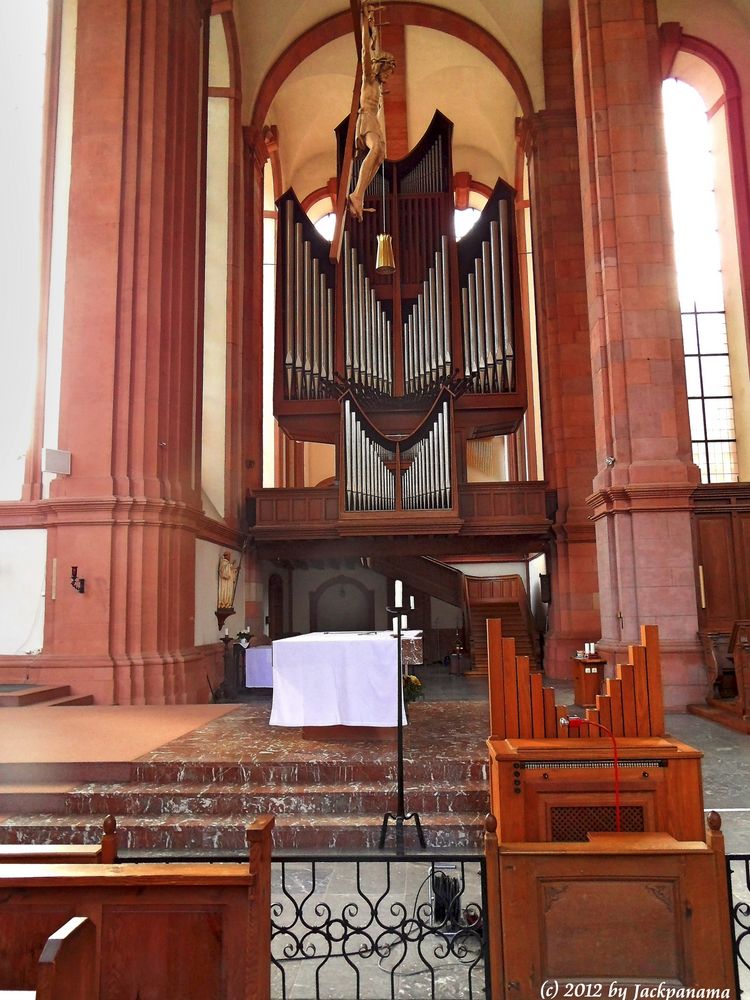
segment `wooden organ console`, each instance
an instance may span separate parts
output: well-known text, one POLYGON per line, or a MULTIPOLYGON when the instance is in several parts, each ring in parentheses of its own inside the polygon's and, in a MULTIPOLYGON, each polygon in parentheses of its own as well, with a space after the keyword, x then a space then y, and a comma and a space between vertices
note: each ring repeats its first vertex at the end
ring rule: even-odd
POLYGON ((673 986, 698 987, 708 982, 734 995, 726 865, 720 816, 712 812, 705 827, 699 751, 671 738, 665 730, 657 627, 641 627, 641 644, 629 647, 629 663, 619 664, 592 708, 577 717, 555 702, 554 689, 543 687, 541 674, 530 669, 528 657, 516 655, 514 641, 503 636, 501 621, 487 620, 491 736, 489 740, 491 808, 485 841, 490 921, 501 930, 490 942, 492 981, 501 1000, 540 996, 546 981, 599 983, 606 997, 609 982, 670 982, 673 986))
MULTIPOLYGON (((387 161, 368 188, 363 222, 347 217, 339 260, 332 260, 330 244, 316 231, 291 189, 279 198, 274 409, 279 425, 292 439, 336 444, 341 516, 439 516, 448 524, 458 518, 458 449, 466 438, 508 433, 517 427, 526 407, 512 189, 499 180, 473 231, 458 244, 454 235, 451 144, 452 124, 438 112, 418 145, 401 161, 387 161), (392 233, 396 265, 393 276, 375 271, 377 233, 392 233)), ((343 160, 344 127, 337 130, 340 165, 343 160)))

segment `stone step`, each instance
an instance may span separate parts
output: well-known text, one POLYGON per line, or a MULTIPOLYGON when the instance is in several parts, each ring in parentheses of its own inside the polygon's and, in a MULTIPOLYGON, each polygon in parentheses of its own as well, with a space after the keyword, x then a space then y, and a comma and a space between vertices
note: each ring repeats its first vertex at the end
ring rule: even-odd
MULTIPOLYGON (((357 761, 332 759, 316 761, 282 761, 264 760, 241 764, 228 764, 221 762, 137 762, 131 765, 131 781, 143 783, 170 783, 211 784, 219 782, 235 785, 240 784, 315 785, 360 782, 397 781, 397 767, 395 758, 391 761, 357 761)), ((488 780, 488 764, 485 759, 465 760, 445 758, 428 758, 414 760, 404 759, 404 771, 407 782, 424 784, 436 782, 462 783, 488 780)))
POLYGON ((36 705, 65 697, 70 696, 70 689, 69 685, 57 686, 13 686, 13 690, 0 690, 0 707, 22 707, 36 705))
POLYGON ((36 785, 22 784, 4 784, 0 785, 0 815, 5 816, 17 813, 53 813, 66 814, 68 810, 68 794, 71 790, 71 783, 59 784, 40 784, 36 785))
MULTIPOLYGON (((118 820, 118 845, 120 850, 141 851, 157 848, 161 850, 236 851, 245 849, 245 832, 249 817, 231 817, 221 818, 170 815, 158 816, 124 817, 118 820)), ((383 816, 379 814, 355 815, 290 815, 277 816, 273 838, 275 848, 318 850, 332 849, 369 850, 378 846, 383 816)), ((0 827, 0 843, 96 843, 100 841, 103 816, 61 816, 39 815, 9 818, 0 827)), ((484 813, 448 813, 421 817, 427 847, 476 847, 481 844, 484 828, 484 813)), ((408 847, 416 847, 418 842, 413 821, 405 823, 405 840, 408 847)), ((386 846, 393 846, 395 831, 391 821, 386 846)), ((407 809, 412 807, 407 798, 407 809)))
POLYGON ((61 707, 85 705, 94 705, 94 697, 90 694, 84 695, 70 695, 49 701, 43 703, 43 707, 61 707))
MULTIPOLYGON (((69 814, 112 814, 117 817, 147 815, 244 816, 267 812, 275 815, 292 814, 362 814, 382 812, 396 795, 396 783, 391 781, 375 783, 296 785, 233 785, 209 786, 197 784, 94 784, 72 790, 67 794, 65 811, 69 814)), ((410 807, 424 813, 487 812, 489 808, 489 792, 486 782, 470 782, 462 786, 447 782, 433 783, 426 785, 409 785, 405 791, 410 807)), ((21 810, 31 813, 32 807, 21 810)))

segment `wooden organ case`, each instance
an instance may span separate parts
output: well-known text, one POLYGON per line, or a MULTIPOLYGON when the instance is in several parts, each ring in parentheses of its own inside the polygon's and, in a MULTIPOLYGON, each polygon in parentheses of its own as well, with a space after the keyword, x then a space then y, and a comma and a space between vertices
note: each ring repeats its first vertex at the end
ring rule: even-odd
POLYGON ((541 674, 529 669, 528 657, 516 656, 514 640, 503 637, 500 620, 487 621, 491 734, 489 739, 491 807, 485 842, 491 918, 501 933, 491 940, 492 994, 504 999, 543 996, 545 983, 556 980, 571 985, 571 996, 612 995, 608 983, 669 983, 672 987, 710 987, 734 996, 726 866, 720 817, 713 812, 705 828, 699 751, 669 737, 664 726, 658 634, 655 626, 642 626, 640 645, 629 647, 629 663, 619 664, 592 708, 577 718, 555 703, 554 689, 543 687, 541 674), (573 991, 572 984, 597 984, 601 992, 573 991))
MULTIPOLYGON (((447 532, 459 530, 458 487, 463 478, 465 439, 507 433, 517 428, 527 405, 519 304, 513 189, 499 181, 472 231, 458 244, 454 236, 451 145, 452 125, 439 111, 418 145, 401 161, 386 161, 368 189, 362 223, 347 215, 339 260, 332 260, 330 244, 317 232, 290 189, 278 201, 278 231, 274 411, 281 428, 291 439, 336 444, 339 515, 343 522, 385 522, 391 532, 399 521, 420 532, 430 523, 447 532), (397 269, 391 276, 375 272, 377 234, 391 233, 397 269)), ((336 130, 342 164, 345 129, 336 130)))

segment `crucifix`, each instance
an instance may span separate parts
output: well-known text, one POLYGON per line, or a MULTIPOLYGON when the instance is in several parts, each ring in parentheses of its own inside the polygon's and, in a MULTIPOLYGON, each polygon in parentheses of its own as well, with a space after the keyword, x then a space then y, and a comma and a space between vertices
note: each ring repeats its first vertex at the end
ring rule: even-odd
POLYGON ((395 68, 395 58, 380 48, 380 35, 376 21, 376 11, 381 9, 368 0, 361 4, 359 0, 350 0, 354 26, 354 37, 359 56, 336 204, 336 222, 330 253, 330 260, 339 260, 346 211, 350 210, 356 219, 362 220, 364 194, 386 156, 385 121, 383 103, 383 85, 395 68), (349 193, 353 158, 355 150, 366 151, 354 192, 349 193))

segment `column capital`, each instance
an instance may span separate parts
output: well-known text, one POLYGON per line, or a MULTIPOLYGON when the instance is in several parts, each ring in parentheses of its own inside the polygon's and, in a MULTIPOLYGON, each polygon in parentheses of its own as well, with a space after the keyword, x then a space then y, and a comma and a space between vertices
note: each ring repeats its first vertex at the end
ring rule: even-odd
POLYGON ((688 511, 692 508, 691 500, 696 487, 696 483, 658 484, 651 483, 642 485, 636 484, 601 489, 585 499, 592 512, 591 516, 594 521, 608 515, 618 513, 688 511))
MULTIPOLYGON (((243 128, 243 136, 246 147, 250 151, 255 169, 260 173, 262 173, 271 151, 269 146, 266 141, 266 134, 267 128, 258 128, 254 126, 247 126, 243 128)), ((276 142, 278 142, 278 133, 276 133, 276 142)))

